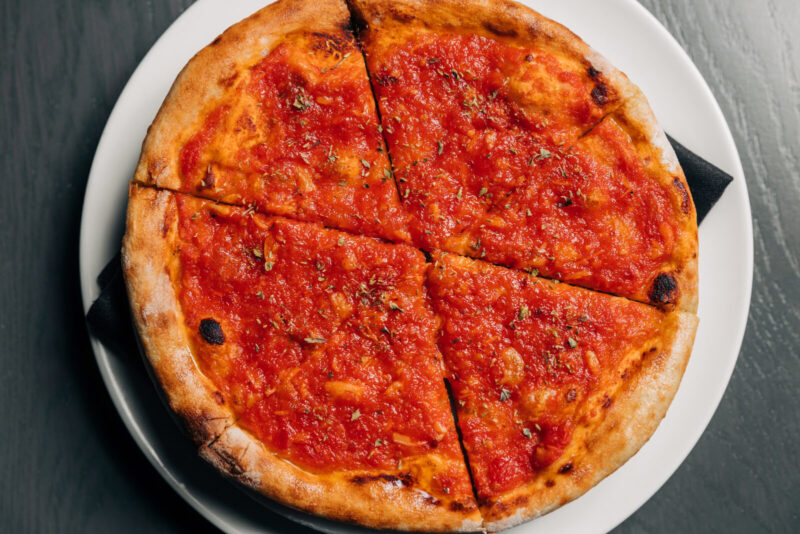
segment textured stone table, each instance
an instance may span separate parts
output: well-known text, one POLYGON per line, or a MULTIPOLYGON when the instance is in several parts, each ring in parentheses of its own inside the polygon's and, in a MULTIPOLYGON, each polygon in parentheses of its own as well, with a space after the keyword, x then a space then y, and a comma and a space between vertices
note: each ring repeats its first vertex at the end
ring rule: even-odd
MULTIPOLYGON (((214 530, 173 492, 143 457, 112 408, 89 347, 82 316, 78 280, 77 243, 82 198, 92 157, 107 117, 124 84, 149 47, 190 2, 186 0, 5 0, 2 4, 2 47, 0 51, 0 92, 2 96, 0 210, 0 532, 198 532, 214 530)), ((742 353, 729 388, 714 419, 692 454, 661 491, 619 528, 619 532, 800 532, 800 177, 800 0, 641 0, 679 40, 709 82, 731 126, 744 163, 753 208, 756 264, 752 309, 742 353)))

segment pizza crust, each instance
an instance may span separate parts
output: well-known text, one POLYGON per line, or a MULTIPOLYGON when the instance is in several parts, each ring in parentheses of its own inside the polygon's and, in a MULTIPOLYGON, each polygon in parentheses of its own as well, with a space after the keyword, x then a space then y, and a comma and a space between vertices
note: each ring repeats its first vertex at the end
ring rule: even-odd
POLYGON ((239 426, 232 426, 225 431, 219 439, 201 448, 200 455, 229 477, 273 499, 301 510, 333 519, 378 529, 436 532, 473 532, 481 530, 482 520, 477 507, 465 509, 456 503, 448 503, 435 498, 412 484, 400 473, 377 473, 365 471, 342 471, 320 475, 307 472, 267 450, 259 440, 239 426))
POLYGON ((616 111, 605 120, 613 120, 627 132, 633 143, 650 176, 669 192, 680 218, 671 268, 678 290, 675 306, 682 311, 696 313, 698 304, 698 231, 696 210, 686 178, 676 155, 642 91, 635 87, 634 94, 616 111))
POLYGON ((647 442, 665 415, 679 386, 690 355, 698 323, 696 315, 675 311, 668 316, 663 328, 660 348, 653 352, 630 354, 620 387, 610 396, 611 404, 604 408, 605 397, 595 398, 597 423, 590 420, 576 430, 570 444, 558 461, 539 473, 534 481, 505 494, 490 504, 481 506, 486 528, 490 533, 502 530, 547 513, 579 497, 621 466, 647 442))
MULTIPOLYGON (((389 17, 412 33, 419 24, 427 28, 479 34, 520 46, 538 46, 590 67, 615 96, 608 106, 606 119, 614 119, 627 131, 654 177, 683 185, 675 196, 689 194, 674 272, 680 291, 678 311, 669 314, 669 327, 657 352, 631 361, 630 377, 623 381, 598 424, 580 428, 560 460, 545 470, 533 482, 506 494, 480 511, 439 501, 395 475, 351 471, 320 475, 307 472, 267 450, 262 443, 238 425, 222 394, 199 370, 193 356, 176 291, 180 277, 177 259, 177 206, 172 192, 131 184, 126 234, 123 243, 123 267, 134 319, 146 356, 171 409, 179 416, 205 459, 231 478, 285 504, 326 517, 376 528, 440 531, 502 530, 543 514, 577 498, 623 464, 648 440, 666 413, 687 364, 698 322, 692 313, 697 309, 697 218, 682 170, 672 149, 639 88, 569 30, 527 8, 508 1, 349 0, 368 26, 389 17), (573 467, 562 473, 566 461, 573 467)), ((288 33, 304 30, 337 33, 349 31, 350 15, 344 3, 334 0, 280 0, 227 30, 189 62, 175 81, 145 140, 133 182, 175 190, 181 187, 177 151, 185 142, 185 132, 192 132, 225 95, 231 78, 277 47, 288 33)))
POLYGON ((235 423, 235 417, 222 393, 202 373, 195 362, 177 294, 180 278, 177 204, 174 193, 135 184, 130 185, 127 229, 123 244, 123 266, 133 316, 146 356, 170 407, 184 423, 203 457, 223 473, 289 506, 330 518, 378 528, 435 531, 477 531, 482 522, 477 506, 435 498, 418 487, 415 479, 440 468, 446 459, 435 454, 406 461, 403 472, 340 471, 328 474, 309 473, 271 452, 256 438, 235 423))
POLYGON ((181 183, 178 152, 191 134, 199 128, 203 120, 225 96, 237 77, 264 57, 285 40, 287 35, 299 31, 312 31, 337 35, 349 30, 350 18, 344 2, 336 0, 282 0, 271 4, 231 27, 193 57, 179 74, 148 131, 134 176, 136 182, 180 191, 181 183))
POLYGON ((566 27, 521 4, 507 0, 442 0, 438 1, 420 0, 347 0, 357 24, 368 30, 383 24, 387 29, 387 35, 382 35, 381 39, 396 42, 414 38, 420 30, 476 34, 515 46, 524 47, 536 47, 580 66, 587 77, 590 70, 596 73, 592 78, 607 88, 609 104, 606 111, 610 113, 639 90, 625 75, 566 27))
POLYGON ((367 56, 371 44, 383 50, 408 40, 414 41, 420 32, 453 32, 463 34, 476 34, 515 46, 537 48, 548 52, 572 66, 574 71, 588 78, 601 87, 608 103, 602 106, 604 116, 593 126, 580 134, 582 138, 604 120, 614 120, 628 133, 651 178, 662 186, 671 197, 678 213, 682 216, 677 229, 675 253, 662 271, 664 278, 658 277, 651 281, 647 293, 636 296, 639 301, 696 313, 698 298, 698 274, 697 259, 698 245, 696 213, 686 179, 675 154, 641 90, 601 55, 568 29, 525 6, 506 0, 348 0, 355 18, 368 45, 367 56))
POLYGON ((233 412, 229 409, 221 392, 201 373, 194 360, 175 288, 179 275, 176 255, 177 223, 177 207, 172 193, 130 184, 126 232, 122 248, 122 265, 134 322, 151 369, 157 378, 169 406, 179 417, 195 443, 201 445, 216 439, 234 420, 233 412))

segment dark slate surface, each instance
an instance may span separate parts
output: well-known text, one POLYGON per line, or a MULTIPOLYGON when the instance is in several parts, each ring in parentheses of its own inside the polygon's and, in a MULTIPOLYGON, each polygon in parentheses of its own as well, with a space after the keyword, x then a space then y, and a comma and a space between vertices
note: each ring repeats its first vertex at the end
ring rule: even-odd
MULTIPOLYGON (((78 226, 83 193, 93 153, 109 112, 129 75, 154 41, 187 6, 190 0, 60 0, 5 0, 1 5, 0 92, 3 108, 0 124, 2 183, 0 195, 0 441, 0 532, 201 532, 214 530, 167 486, 139 452, 110 403, 91 354, 82 316, 77 271, 78 226)), ((747 176, 754 216, 756 264, 752 311, 739 364, 716 416, 689 458, 658 494, 619 528, 619 532, 800 532, 800 282, 800 20, 800 2, 792 0, 640 0, 677 37, 711 85, 734 132, 747 176)))

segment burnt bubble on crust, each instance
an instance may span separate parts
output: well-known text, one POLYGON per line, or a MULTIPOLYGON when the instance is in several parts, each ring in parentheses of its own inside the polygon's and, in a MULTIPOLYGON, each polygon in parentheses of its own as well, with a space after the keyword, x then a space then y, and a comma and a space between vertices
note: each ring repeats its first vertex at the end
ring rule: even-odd
POLYGON ((678 287, 674 275, 667 273, 659 273, 653 282, 649 295, 650 301, 656 304, 665 305, 674 303, 676 299, 678 287))
POLYGON ((221 345, 225 342, 225 336, 219 322, 211 318, 205 318, 200 321, 199 332, 205 341, 210 344, 221 345))
POLYGON ((598 83, 591 92, 591 96, 594 102, 599 106, 603 106, 609 102, 608 94, 608 89, 606 85, 602 83, 598 83))
POLYGON ((690 212, 691 202, 690 197, 685 185, 678 177, 673 177, 673 185, 678 191, 680 195, 681 207, 684 214, 688 215, 690 212))
POLYGON ((592 65, 590 65, 588 69, 588 73, 589 75, 593 80, 597 80, 601 73, 602 72, 598 70, 592 65))
POLYGON ((484 21, 482 24, 485 29, 491 33, 503 37, 517 37, 517 32, 512 26, 504 27, 501 25, 493 23, 489 21, 484 21))

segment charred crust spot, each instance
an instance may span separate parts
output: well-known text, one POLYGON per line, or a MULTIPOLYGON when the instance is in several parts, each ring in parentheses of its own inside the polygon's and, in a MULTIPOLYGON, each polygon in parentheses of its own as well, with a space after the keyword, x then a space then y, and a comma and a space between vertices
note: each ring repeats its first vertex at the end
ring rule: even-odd
POLYGON ((662 305, 673 304, 676 300, 678 287, 674 275, 667 273, 659 273, 653 282, 648 296, 651 302, 657 304, 662 305))
POLYGON ((239 132, 244 131, 252 133, 256 133, 256 126, 252 118, 248 115, 243 115, 237 120, 236 125, 235 132, 239 132))
POLYGON ((362 14, 355 12, 357 11, 350 10, 350 15, 349 20, 346 21, 347 31, 351 32, 357 36, 364 32, 364 31, 368 29, 368 25, 366 21, 361 15, 362 14))
POLYGON ((511 504, 512 508, 520 508, 526 505, 529 501, 529 497, 526 495, 519 495, 513 500, 511 504))
POLYGON ((596 105, 603 106, 607 104, 609 100, 608 89, 606 85, 602 83, 598 83, 591 92, 591 96, 596 105))
POLYGON ((597 78, 601 75, 601 71, 597 70, 593 65, 590 65, 588 69, 588 74, 593 80, 597 80, 597 78))
POLYGON ((450 510, 456 512, 464 511, 469 509, 470 508, 463 503, 459 501, 451 501, 449 505, 450 510))
POLYGON ((338 28, 342 31, 349 36, 352 36, 354 29, 354 25, 351 19, 353 17, 348 17, 348 19, 343 21, 339 23, 338 28))
POLYGON ((211 318, 205 318, 200 321, 199 332, 205 341, 210 344, 221 345, 225 342, 225 336, 219 322, 211 318))
POLYGON ((601 408, 607 409, 611 406, 613 402, 612 398, 605 394, 603 403, 601 408))
POLYGON ((424 502, 432 506, 438 506, 442 504, 440 500, 430 495, 426 495, 423 499, 424 502))
POLYGON ((225 464, 227 472, 234 476, 238 476, 242 475, 245 471, 237 459, 232 457, 228 454, 222 451, 216 451, 217 455, 221 462, 225 464))
POLYGON ((573 388, 566 393, 566 402, 569 403, 573 402, 576 398, 577 394, 576 390, 573 388))
POLYGON ((551 479, 547 479, 549 480, 546 480, 545 485, 546 487, 550 488, 554 486, 555 486, 555 481, 551 479))
POLYGON ((642 352, 642 358, 643 360, 648 356, 652 354, 657 351, 657 347, 651 347, 651 348, 647 350, 642 352))
POLYGON ((527 62, 531 62, 535 59, 534 58, 533 54, 527 54, 524 59, 527 62))
POLYGON ((390 14, 391 18, 399 22, 408 23, 415 20, 415 16, 413 14, 401 11, 394 6, 390 8, 390 14))
POLYGON ((517 37, 517 31, 512 27, 504 27, 493 23, 489 21, 484 21, 482 24, 485 29, 491 33, 499 36, 510 37, 517 37))
POLYGON ((221 78, 218 82, 220 86, 228 88, 232 86, 238 77, 238 73, 235 72, 230 75, 226 77, 221 78))
POLYGON ((376 481, 382 481, 392 483, 398 482, 407 488, 413 484, 413 478, 411 474, 407 473, 395 475, 384 474, 378 475, 362 475, 351 478, 351 482, 357 485, 363 485, 369 482, 376 481))
POLYGON ((673 177, 673 186, 678 190, 681 200, 681 209, 684 214, 688 215, 691 210, 691 199, 689 194, 682 180, 677 177, 673 177))
POLYGON ((317 39, 312 45, 315 49, 331 51, 331 47, 336 52, 342 53, 349 48, 349 42, 341 35, 336 35, 320 32, 315 32, 311 35, 317 39))
POLYGON ((567 463, 561 466, 558 471, 559 474, 564 474, 568 473, 573 469, 573 465, 572 462, 567 462, 567 463))
POLYGON ((213 394, 214 398, 218 405, 223 405, 225 401, 223 396, 221 392, 217 391, 216 390, 213 394))
POLYGON ((222 35, 218 35, 210 44, 210 46, 214 46, 218 45, 221 41, 222 39, 222 35))

